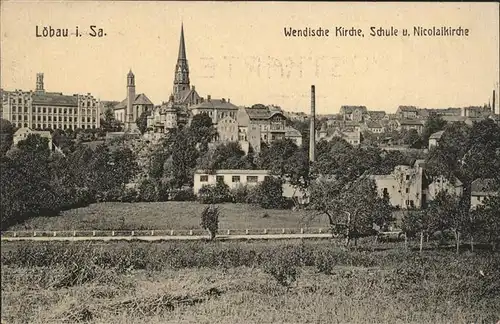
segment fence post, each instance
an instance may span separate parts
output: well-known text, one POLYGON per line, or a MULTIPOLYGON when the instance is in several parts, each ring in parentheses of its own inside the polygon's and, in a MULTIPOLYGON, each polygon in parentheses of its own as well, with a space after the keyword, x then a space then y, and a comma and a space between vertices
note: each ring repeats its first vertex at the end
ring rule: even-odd
POLYGON ((55 237, 57 236, 57 232, 55 230, 53 233, 54 238, 55 237))
POLYGON ((112 231, 111 235, 112 233, 112 236, 115 236, 115 231, 112 231))
POLYGON ((151 231, 151 236, 154 236, 154 230, 151 231))
POLYGON ((322 232, 322 228, 319 228, 318 233, 321 234, 322 232))
POLYGON ((92 234, 95 238, 96 235, 96 231, 93 231, 92 234))
POLYGON ((285 234, 285 230, 286 229, 282 228, 282 234, 285 234))
POLYGON ((267 229, 264 229, 264 234, 267 234, 267 229))
POLYGON ((249 230, 247 228, 245 231, 246 236, 247 235, 249 234, 249 230))
POLYGON ((73 231, 73 235, 75 238, 76 234, 76 231, 73 231))
POLYGON ((300 231, 301 234, 304 234, 304 228, 301 228, 300 231))
POLYGON ((14 232, 13 235, 13 237, 17 237, 17 232, 14 232))
POLYGON ((33 234, 34 237, 36 237, 36 231, 34 231, 33 234))
POLYGON ((135 235, 135 231, 131 231, 131 236, 134 236, 135 235))
POLYGON ((170 233, 171 236, 175 235, 174 234, 174 230, 171 230, 170 233))
POLYGON ((189 233, 190 236, 194 235, 193 234, 193 230, 190 230, 189 233))
POLYGON ((228 228, 227 233, 227 235, 230 235, 230 230, 228 228))

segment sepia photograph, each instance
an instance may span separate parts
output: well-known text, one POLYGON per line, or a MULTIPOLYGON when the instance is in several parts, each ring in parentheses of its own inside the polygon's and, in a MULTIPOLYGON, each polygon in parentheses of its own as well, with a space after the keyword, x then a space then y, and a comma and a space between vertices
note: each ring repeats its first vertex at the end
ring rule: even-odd
POLYGON ((210 323, 289 323, 433 323, 500 324, 500 4, 496 2, 422 2, 68 1, 0 0, 0 121, 1 323, 90 323, 117 324, 210 323))

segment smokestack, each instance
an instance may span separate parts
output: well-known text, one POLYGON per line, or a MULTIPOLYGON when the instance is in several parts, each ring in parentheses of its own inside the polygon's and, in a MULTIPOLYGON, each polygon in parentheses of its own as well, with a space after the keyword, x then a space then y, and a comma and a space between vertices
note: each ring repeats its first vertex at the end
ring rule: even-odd
POLYGON ((314 163, 315 159, 315 133, 316 135, 315 128, 315 87, 313 84, 311 87, 311 106, 310 127, 310 134, 309 155, 309 161, 314 163))
MULTIPOLYGON (((495 90, 493 90, 492 106, 492 113, 495 114, 495 90)), ((499 113, 500 115, 500 111, 499 109, 499 113)))

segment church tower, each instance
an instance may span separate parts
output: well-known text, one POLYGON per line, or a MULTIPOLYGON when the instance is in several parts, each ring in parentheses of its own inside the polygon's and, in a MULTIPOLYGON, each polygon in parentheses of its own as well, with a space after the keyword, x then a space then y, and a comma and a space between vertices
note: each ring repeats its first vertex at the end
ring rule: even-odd
POLYGON ((178 58, 175 70, 174 84, 173 89, 173 93, 175 102, 179 102, 181 100, 184 93, 190 90, 189 70, 186 53, 184 37, 183 25, 181 25, 181 32, 179 48, 178 58))
POLYGON ((134 129, 136 126, 133 110, 133 104, 135 100, 136 95, 135 92, 135 77, 131 70, 130 70, 128 74, 127 75, 127 105, 126 109, 125 128, 128 130, 134 129))
POLYGON ((36 76, 36 92, 45 92, 44 87, 44 83, 43 78, 44 80, 44 74, 42 73, 37 73, 36 76))

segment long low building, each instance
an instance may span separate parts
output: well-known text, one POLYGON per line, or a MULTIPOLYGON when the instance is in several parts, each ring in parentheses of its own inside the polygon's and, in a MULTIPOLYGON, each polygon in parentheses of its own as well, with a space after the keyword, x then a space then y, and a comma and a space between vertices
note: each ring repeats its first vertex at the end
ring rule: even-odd
MULTIPOLYGON (((194 183, 193 190, 195 195, 197 195, 202 187, 209 185, 215 185, 218 179, 222 180, 228 185, 230 189, 235 189, 239 187, 247 185, 248 187, 254 186, 264 181, 267 177, 272 176, 269 170, 217 170, 212 173, 201 170, 197 170, 194 175, 194 183)), ((283 197, 298 199, 299 203, 303 203, 306 198, 305 194, 297 188, 286 182, 282 184, 283 192, 283 197)))

